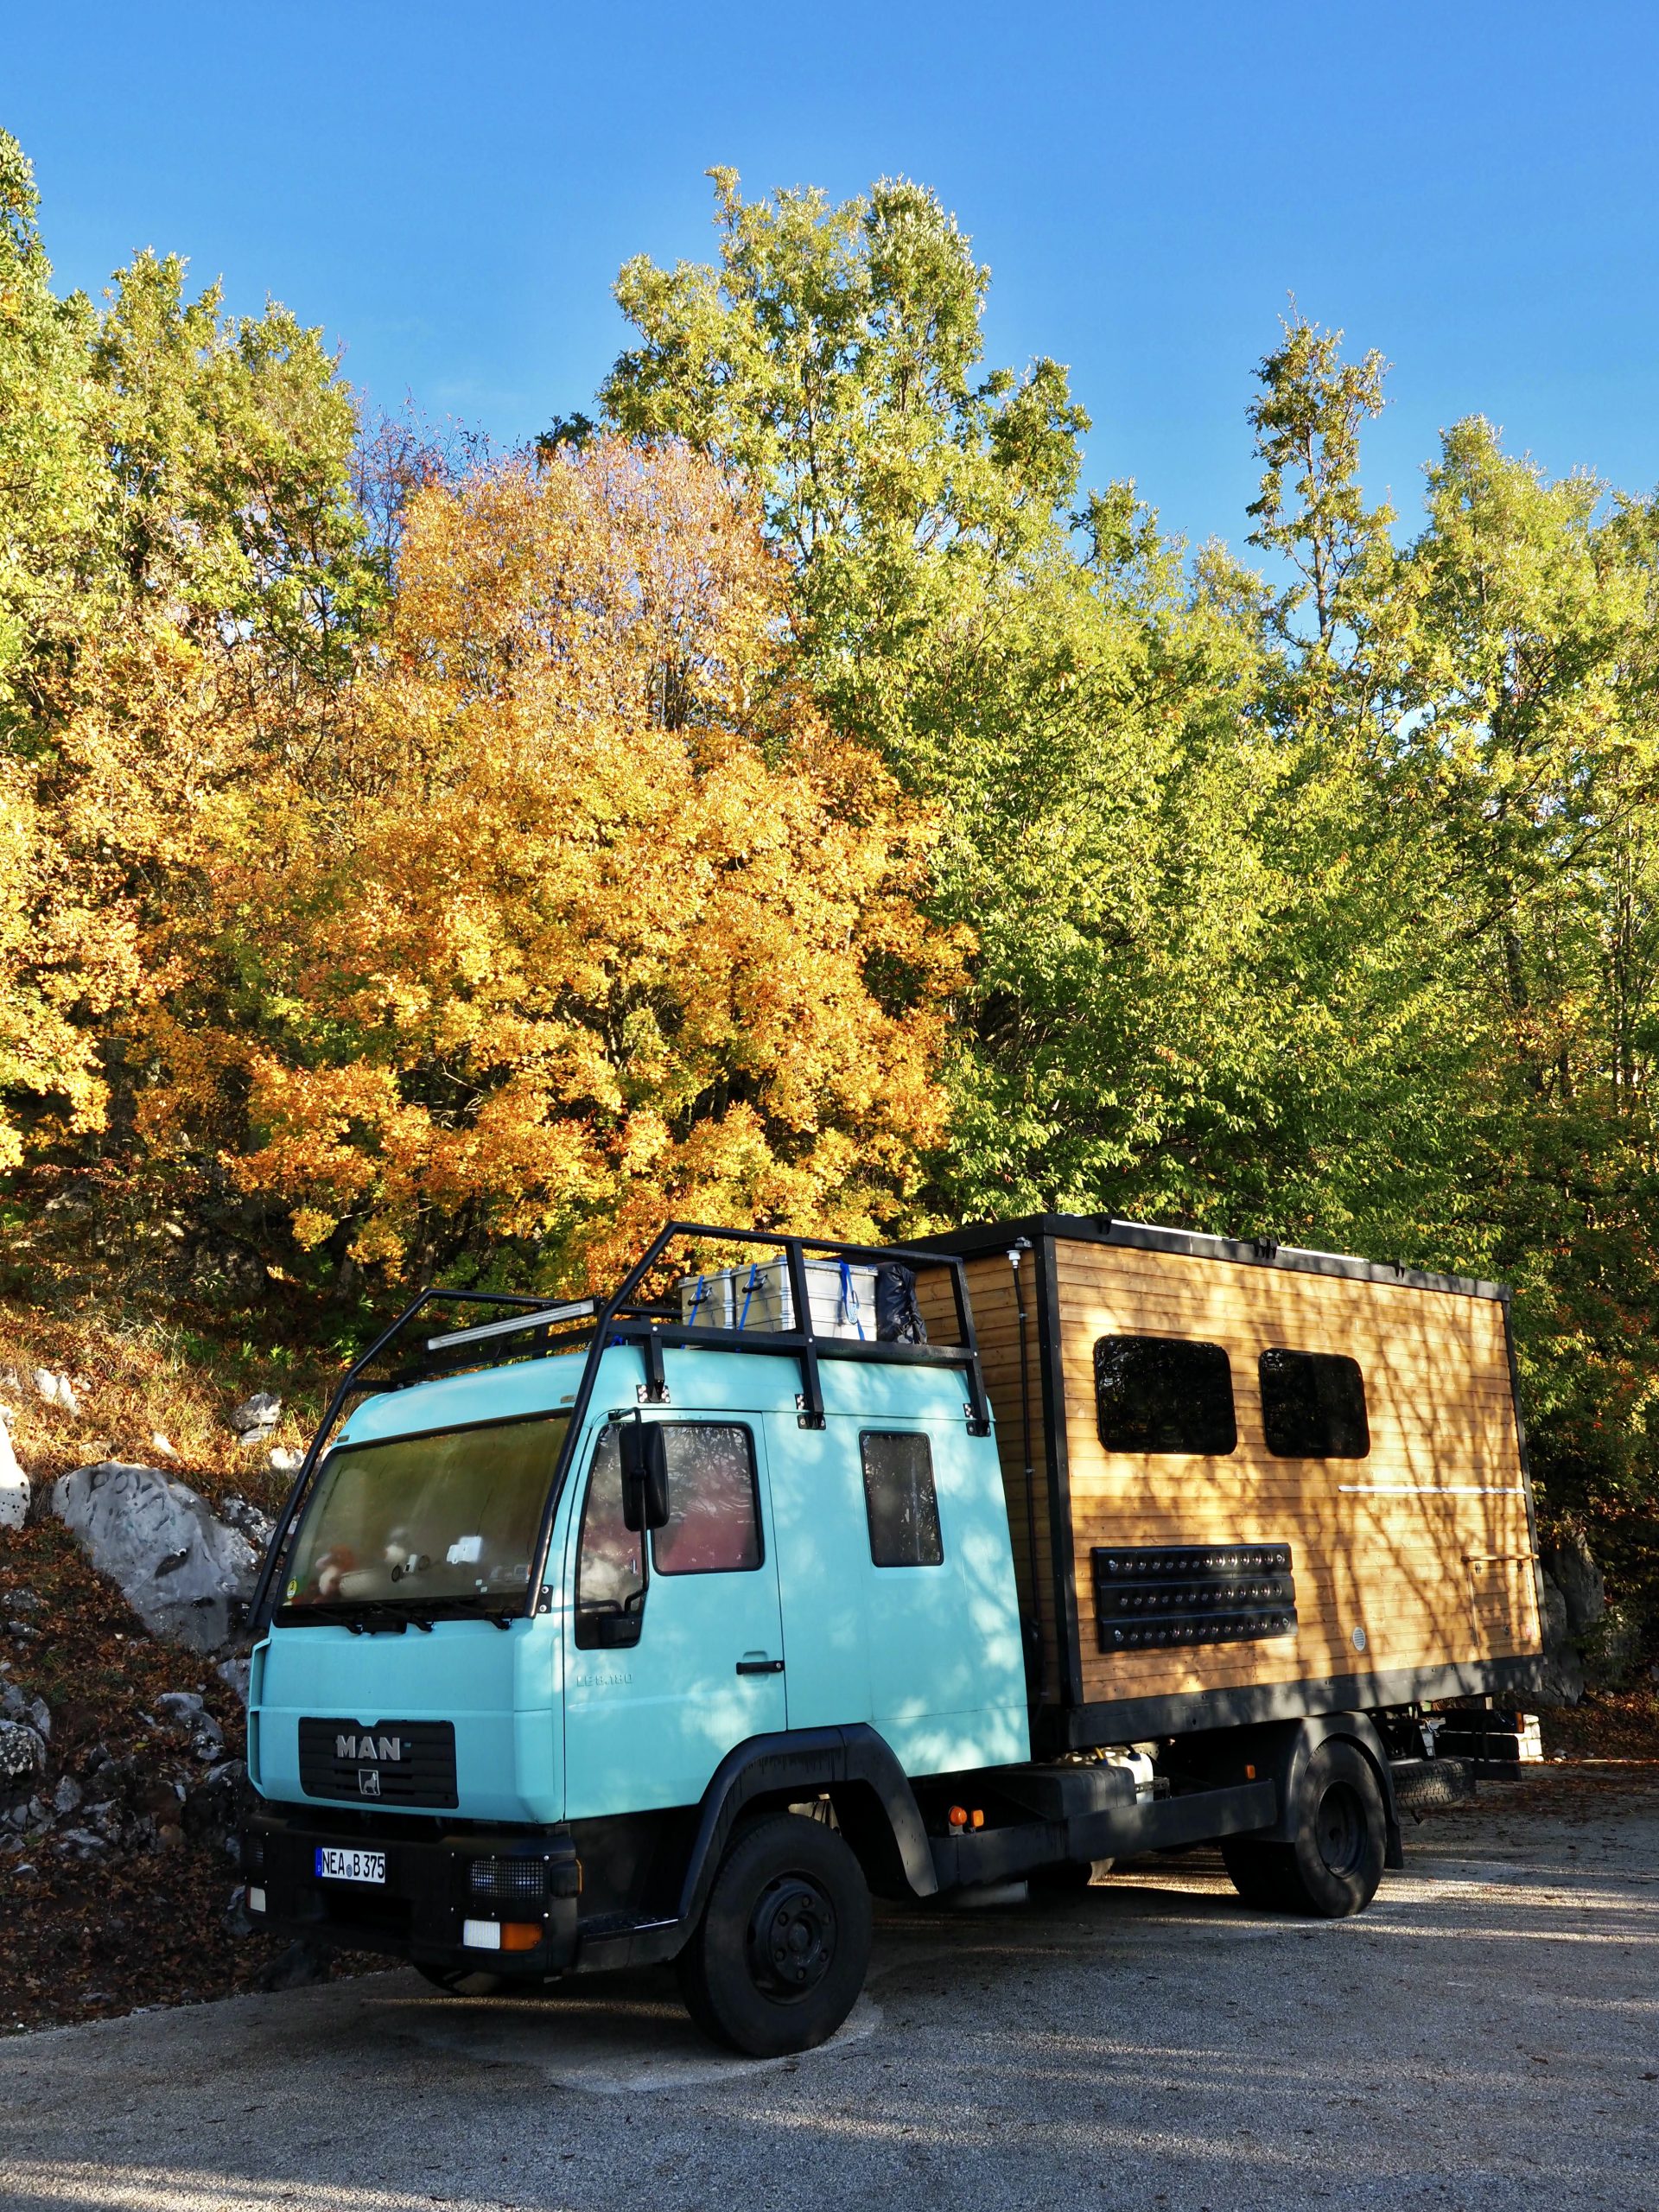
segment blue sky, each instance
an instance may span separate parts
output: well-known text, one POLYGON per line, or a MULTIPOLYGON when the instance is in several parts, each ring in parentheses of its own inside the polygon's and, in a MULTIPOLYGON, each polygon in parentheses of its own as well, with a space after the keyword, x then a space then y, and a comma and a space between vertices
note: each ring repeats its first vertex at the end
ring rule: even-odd
POLYGON ((1633 491, 1659 484, 1658 10, 1627 5, 1266 0, 1129 6, 847 5, 555 6, 294 0, 264 6, 57 4, 11 12, 0 48, 0 118, 35 157, 59 281, 94 289, 138 245, 185 252, 199 281, 222 274, 232 307, 255 309, 269 292, 344 343, 346 373, 377 402, 459 416, 510 443, 586 400, 625 337, 608 288, 624 257, 708 257, 710 163, 735 164, 749 192, 810 181, 842 198, 881 174, 908 174, 936 187, 993 269, 988 349, 998 361, 1058 356, 1092 416, 1088 479, 1134 475, 1173 529, 1241 540, 1255 480, 1242 411, 1287 298, 1395 362, 1389 412, 1369 441, 1366 480, 1411 512, 1440 426, 1481 410, 1554 474, 1580 464, 1633 491))

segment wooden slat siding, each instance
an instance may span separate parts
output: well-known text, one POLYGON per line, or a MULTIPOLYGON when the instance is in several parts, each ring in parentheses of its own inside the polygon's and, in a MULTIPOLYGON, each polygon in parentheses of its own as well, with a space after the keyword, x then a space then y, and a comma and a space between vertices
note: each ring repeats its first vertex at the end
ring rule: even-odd
POLYGON ((1114 1246, 1062 1241, 1056 1254, 1084 1699, 1090 1702, 1452 1663, 1537 1651, 1539 1623, 1501 1306, 1497 1300, 1114 1246), (1098 1649, 1090 1553, 1093 1546, 1275 1541, 1293 1546, 1300 1628, 1293 1638, 1182 1650, 1106 1654, 1098 1649), (1162 1332, 1220 1344, 1231 1360, 1239 1445, 1226 1459, 1107 1453, 1097 1439, 1092 1347, 1100 1335, 1162 1332), (1274 1345, 1353 1356, 1364 1374, 1372 1450, 1364 1460, 1290 1461, 1270 1457, 1262 1434, 1256 1367, 1259 1352, 1274 1345), (1421 1493, 1454 1485, 1508 1494, 1474 1496, 1421 1493), (1417 1494, 1391 1495, 1351 1485, 1414 1485, 1417 1494), (1363 1654, 1351 1641, 1356 1625, 1367 1631, 1363 1654))
MULTIPOLYGON (((1062 1671, 1056 1626, 1046 1477, 1048 1455, 1043 1414, 1034 1254, 1027 1255, 1022 1274, 1028 1319, 1033 1458, 1037 1475, 1038 1569, 1034 1580, 1030 1562, 1021 1411, 1018 1316, 1012 1272, 1005 1255, 996 1254, 966 1262, 968 1286, 987 1392, 991 1402, 1021 1611, 1039 1622, 1044 1649, 1042 1703, 1058 1703, 1062 1671)), ((917 1300, 932 1341, 953 1340, 956 1319, 948 1277, 943 1270, 918 1274, 917 1300)))

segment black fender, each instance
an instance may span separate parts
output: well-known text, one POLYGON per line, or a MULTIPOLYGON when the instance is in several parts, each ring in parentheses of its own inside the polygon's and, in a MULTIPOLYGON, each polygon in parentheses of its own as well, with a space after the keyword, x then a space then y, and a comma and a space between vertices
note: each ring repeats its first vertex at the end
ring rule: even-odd
POLYGON ((918 1898, 937 1894, 938 1885, 929 1840, 910 1782, 886 1740, 867 1724, 758 1735, 733 1748, 716 1770, 702 1800, 698 1825, 683 1878, 678 1915, 679 1927, 689 1932, 696 1923, 730 1839, 747 1811, 763 1802, 789 1802, 828 1790, 848 1840, 877 1887, 884 1872, 918 1898))
POLYGON ((1362 1712, 1346 1712, 1314 1716, 1249 1731, 1252 1755, 1259 1769, 1278 1784, 1279 1815, 1273 1826, 1261 1833, 1268 1840, 1294 1841, 1297 1826, 1296 1810, 1301 1777, 1315 1750, 1324 1742, 1335 1738, 1354 1743, 1373 1769, 1383 1804, 1386 1827, 1385 1866, 1397 1872, 1404 1864, 1401 1828, 1389 1759, 1379 1733, 1370 1717, 1362 1712))

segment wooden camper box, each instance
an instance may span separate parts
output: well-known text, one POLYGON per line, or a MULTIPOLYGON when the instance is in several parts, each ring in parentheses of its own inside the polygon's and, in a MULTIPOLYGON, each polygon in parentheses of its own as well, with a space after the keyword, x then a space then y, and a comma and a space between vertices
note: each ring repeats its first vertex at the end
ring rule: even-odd
MULTIPOLYGON (((1041 1633, 1033 1732, 1045 1752, 1333 1711, 1379 1709, 1470 1694, 1522 1695, 1535 1685, 1541 1589, 1505 1292, 1497 1286, 1335 1255, 1084 1217, 1042 1216, 925 1240, 963 1257, 1007 1492, 1022 1606, 1041 1633), (1235 1440, 1230 1451, 1154 1448, 1123 1449, 1123 1365, 1173 1360, 1179 1380, 1195 1362, 1212 1415, 1230 1376, 1235 1440), (1329 1427, 1287 1417, 1287 1389, 1307 1406, 1315 1383, 1343 1398, 1329 1427), (1289 1456, 1316 1437, 1349 1456, 1289 1456), (1122 1338, 1179 1340, 1176 1351, 1115 1343, 1122 1338), (1097 1348, 1103 1344, 1108 1408, 1097 1397, 1097 1348), (1020 1237, 1029 1242, 1017 1279, 1007 1254, 1020 1237), (1356 1381, 1363 1395, 1363 1429, 1351 1417, 1356 1381)), ((949 1333, 942 1280, 922 1277, 923 1311, 949 1333)))

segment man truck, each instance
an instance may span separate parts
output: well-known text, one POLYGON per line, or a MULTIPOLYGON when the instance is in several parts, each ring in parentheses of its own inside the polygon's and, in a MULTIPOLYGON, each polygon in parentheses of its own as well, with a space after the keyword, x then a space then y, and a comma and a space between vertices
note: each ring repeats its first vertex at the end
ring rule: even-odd
POLYGON ((1029 1882, 1085 1885, 1109 1860, 1211 1841, 1251 1905, 1331 1917, 1363 1910, 1400 1853, 1402 1811, 1457 1795, 1516 1750, 1516 1703, 1535 1682, 1541 1591, 1506 1294, 1497 1286, 1331 1255, 1084 1217, 1044 1216, 887 1248, 669 1224, 612 1295, 558 1303, 483 1291, 423 1291, 344 1378, 294 1483, 252 1599, 248 1767, 255 1800, 238 1843, 253 1921, 321 1944, 399 1955, 443 1991, 536 1990, 563 1976, 671 1961, 691 2015, 716 2038, 757 2056, 802 2050, 833 2034, 858 1998, 871 1948, 872 1899, 971 1901, 1029 1882))

